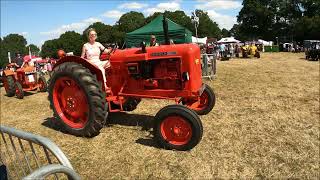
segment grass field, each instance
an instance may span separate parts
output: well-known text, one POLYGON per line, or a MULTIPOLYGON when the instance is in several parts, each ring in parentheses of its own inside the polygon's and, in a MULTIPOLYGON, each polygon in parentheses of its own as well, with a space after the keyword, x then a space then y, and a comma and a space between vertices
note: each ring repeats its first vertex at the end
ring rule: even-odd
POLYGON ((46 93, 38 93, 27 96, 22 100, 6 97, 4 90, 1 86, 1 124, 27 131, 47 137, 54 141, 65 153, 78 173, 85 179, 117 179, 121 178, 136 179, 183 179, 187 178, 196 179, 223 178, 287 178, 320 179, 319 158, 319 147, 320 143, 319 130, 319 120, 320 116, 319 103, 320 99, 319 88, 319 62, 306 61, 303 54, 283 53, 263 53, 261 59, 235 59, 228 61, 218 62, 217 76, 215 80, 205 82, 215 89, 217 100, 216 105, 211 113, 201 117, 204 128, 203 140, 191 152, 182 152, 160 149, 154 142, 151 134, 152 118, 160 108, 173 102, 154 100, 143 100, 136 110, 127 114, 114 114, 109 117, 112 126, 103 128, 100 135, 90 139, 77 137, 59 132, 51 126, 52 115, 46 93))

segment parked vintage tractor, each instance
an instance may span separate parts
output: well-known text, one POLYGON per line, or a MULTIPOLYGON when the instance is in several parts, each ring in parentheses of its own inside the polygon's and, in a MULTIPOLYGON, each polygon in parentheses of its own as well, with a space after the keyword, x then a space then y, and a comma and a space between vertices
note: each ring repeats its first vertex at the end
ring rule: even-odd
POLYGON ((41 76, 38 77, 36 70, 34 66, 30 66, 26 64, 24 67, 20 68, 17 69, 15 63, 11 63, 6 66, 6 68, 3 72, 3 76, 2 78, 3 84, 5 88, 7 96, 11 97, 15 95, 20 99, 23 99, 24 95, 24 91, 33 91, 39 89, 40 92, 45 92, 47 89, 47 83, 45 77, 41 76))

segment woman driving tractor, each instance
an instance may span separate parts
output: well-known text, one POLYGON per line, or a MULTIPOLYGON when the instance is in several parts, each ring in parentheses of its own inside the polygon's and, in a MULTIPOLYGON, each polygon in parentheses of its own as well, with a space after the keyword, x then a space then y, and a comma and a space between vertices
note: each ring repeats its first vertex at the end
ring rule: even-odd
POLYGON ((110 67, 110 63, 109 60, 103 61, 100 60, 100 53, 110 53, 111 51, 111 50, 104 47, 101 43, 97 42, 96 43, 97 35, 95 29, 91 28, 88 31, 88 38, 89 42, 88 42, 83 45, 81 57, 86 59, 97 66, 102 72, 103 76, 104 83, 106 83, 105 73, 105 69, 110 67))

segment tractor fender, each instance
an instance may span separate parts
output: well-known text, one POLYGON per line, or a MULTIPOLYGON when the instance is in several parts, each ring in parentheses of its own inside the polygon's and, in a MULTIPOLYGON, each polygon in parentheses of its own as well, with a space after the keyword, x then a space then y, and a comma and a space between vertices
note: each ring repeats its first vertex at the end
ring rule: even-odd
POLYGON ((78 63, 82 65, 90 70, 92 74, 96 75, 98 81, 103 82, 103 76, 101 71, 96 65, 85 59, 78 56, 66 56, 58 60, 56 64, 54 65, 53 69, 54 69, 59 65, 66 62, 73 62, 78 63))
POLYGON ((14 71, 7 69, 6 68, 3 72, 3 76, 10 76, 15 74, 14 71))

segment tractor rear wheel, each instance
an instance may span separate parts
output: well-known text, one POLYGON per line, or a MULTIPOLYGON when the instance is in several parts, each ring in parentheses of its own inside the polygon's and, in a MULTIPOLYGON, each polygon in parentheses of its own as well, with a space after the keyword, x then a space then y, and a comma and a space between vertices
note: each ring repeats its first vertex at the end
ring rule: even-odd
MULTIPOLYGON (((140 98, 134 98, 130 97, 125 99, 123 104, 122 106, 124 111, 132 111, 136 109, 138 104, 142 101, 141 100, 140 98)), ((112 109, 120 109, 120 104, 116 104, 112 102, 111 103, 112 109)))
POLYGON ((23 89, 21 84, 19 82, 15 82, 15 94, 18 99, 23 99, 24 95, 23 89))
POLYGON ((98 135, 106 121, 108 113, 108 105, 106 101, 105 93, 102 92, 102 88, 95 75, 93 74, 86 68, 80 64, 72 62, 65 62, 56 67, 53 71, 49 87, 49 94, 50 106, 54 112, 54 116, 57 120, 58 125, 60 125, 62 129, 73 135, 91 137, 98 135))
POLYGON ((155 115, 154 136, 155 138, 161 146, 167 149, 174 149, 183 151, 192 149, 194 147, 201 141, 203 132, 203 127, 201 121, 199 117, 193 110, 189 109, 184 106, 180 105, 170 105, 163 108, 155 115))
POLYGON ((13 76, 4 76, 3 78, 3 82, 6 93, 8 97, 11 97, 15 95, 15 84, 13 76))
POLYGON ((47 90, 48 85, 46 80, 44 76, 40 76, 38 80, 39 87, 39 91, 42 92, 46 92, 47 90))
POLYGON ((200 101, 197 101, 185 99, 182 100, 182 104, 187 106, 188 108, 192 109, 199 115, 205 115, 209 113, 213 108, 215 105, 215 103, 216 99, 215 94, 212 88, 206 84, 205 83, 205 88, 203 92, 200 97, 200 101))

